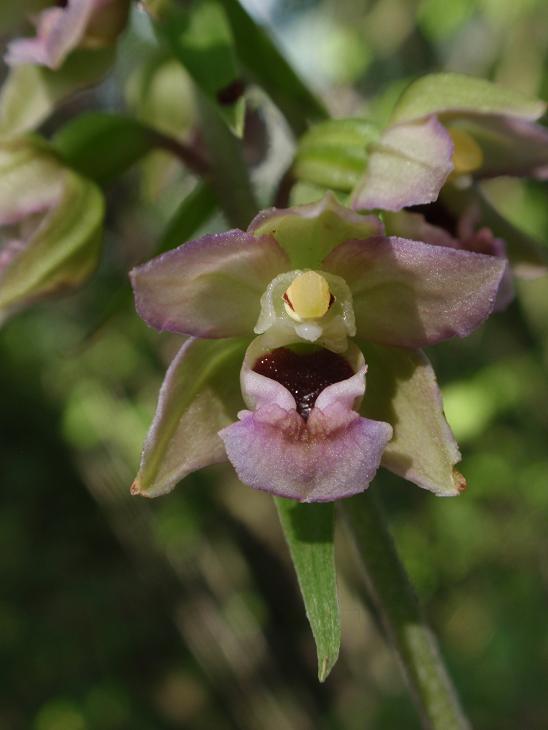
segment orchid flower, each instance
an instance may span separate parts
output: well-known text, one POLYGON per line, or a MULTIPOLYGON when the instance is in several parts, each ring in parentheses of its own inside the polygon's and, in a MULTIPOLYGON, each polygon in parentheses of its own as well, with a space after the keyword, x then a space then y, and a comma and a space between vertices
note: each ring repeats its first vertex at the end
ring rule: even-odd
POLYGON ((95 185, 62 165, 45 143, 29 138, 21 138, 0 144, 0 323, 15 312, 42 298, 79 286, 95 270, 100 254, 104 208, 102 195, 95 185))
POLYGON ((529 99, 515 91, 509 90, 485 80, 454 73, 444 73, 425 76, 411 84, 398 101, 387 128, 370 147, 365 172, 352 193, 352 207, 356 209, 378 209, 397 211, 405 207, 428 203, 437 199, 440 190, 447 180, 462 185, 471 180, 506 175, 544 179, 548 178, 548 130, 534 121, 544 114, 546 106, 542 101, 529 99))
POLYGON ((5 61, 10 65, 33 64, 47 67, 54 70, 60 68, 69 53, 79 47, 96 48, 112 44, 125 26, 129 9, 129 0, 68 0, 66 5, 49 7, 41 12, 36 19, 36 36, 31 38, 20 38, 13 41, 8 45, 5 61))
POLYGON ((463 477, 453 468, 461 456, 442 412, 440 394, 429 362, 417 348, 471 332, 490 314, 507 264, 494 257, 384 235, 379 219, 342 208, 330 193, 313 205, 262 211, 247 229, 208 235, 166 253, 131 271, 137 311, 150 327, 189 336, 172 363, 161 389, 157 411, 145 444, 133 492, 152 497, 168 492, 187 474, 210 464, 230 460, 242 482, 260 490, 301 501, 330 501, 364 491, 380 464, 439 495, 455 495, 464 487, 463 477), (365 395, 366 357, 371 364, 365 395))

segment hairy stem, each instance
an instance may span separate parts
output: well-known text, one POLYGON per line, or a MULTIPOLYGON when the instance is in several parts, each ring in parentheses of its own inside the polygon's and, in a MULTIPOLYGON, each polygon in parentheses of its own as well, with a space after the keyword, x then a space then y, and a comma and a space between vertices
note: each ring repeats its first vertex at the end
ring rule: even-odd
POLYGON ((373 495, 365 493, 342 503, 342 509, 366 573, 367 579, 388 635, 398 653, 403 671, 411 690, 422 719, 424 730, 470 730, 470 726, 460 706, 456 691, 446 669, 433 633, 426 622, 411 584, 397 553, 381 508, 373 495))

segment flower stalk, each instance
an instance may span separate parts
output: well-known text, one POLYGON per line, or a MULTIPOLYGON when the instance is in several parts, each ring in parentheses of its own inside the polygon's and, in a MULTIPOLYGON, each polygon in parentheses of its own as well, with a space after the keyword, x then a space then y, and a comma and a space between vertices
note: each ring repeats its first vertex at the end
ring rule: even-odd
POLYGON ((340 504, 366 574, 367 580, 387 633, 397 651, 403 671, 421 717, 423 730, 470 730, 470 725, 461 708, 457 694, 442 659, 436 639, 426 621, 413 588, 398 555, 381 507, 372 493, 364 493, 340 504))

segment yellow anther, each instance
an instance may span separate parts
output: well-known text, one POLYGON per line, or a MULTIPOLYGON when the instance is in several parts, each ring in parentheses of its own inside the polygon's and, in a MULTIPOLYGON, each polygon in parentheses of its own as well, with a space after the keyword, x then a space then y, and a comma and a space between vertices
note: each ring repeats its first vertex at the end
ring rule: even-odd
POLYGON ((464 174, 469 173, 479 168, 483 162, 483 153, 481 148, 473 138, 472 136, 463 130, 455 128, 450 128, 449 133, 454 144, 454 149, 452 161, 454 166, 454 173, 459 174, 464 174))
POLYGON ((308 271, 297 276, 286 291, 283 298, 286 310, 291 317, 298 321, 313 319, 318 319, 324 316, 330 307, 331 299, 331 294, 328 283, 323 276, 313 271, 308 271))

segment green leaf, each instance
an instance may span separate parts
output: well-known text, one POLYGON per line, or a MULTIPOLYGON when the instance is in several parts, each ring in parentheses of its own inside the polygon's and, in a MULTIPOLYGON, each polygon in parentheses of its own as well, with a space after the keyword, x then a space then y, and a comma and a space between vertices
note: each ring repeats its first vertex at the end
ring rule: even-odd
POLYGON ((159 25, 160 31, 167 40, 174 54, 184 66, 202 92, 215 102, 232 130, 240 136, 243 130, 244 105, 242 95, 243 88, 238 65, 231 28, 223 9, 217 0, 196 0, 184 9, 173 7, 159 25))
POLYGON ((239 374, 248 340, 187 340, 169 367, 161 389, 156 413, 144 446, 138 474, 132 486, 132 493, 152 497, 167 493, 187 474, 210 464, 226 461, 226 452, 217 431, 233 422, 243 405, 240 388, 239 374))
POLYGON ((324 119, 329 116, 322 103, 307 87, 283 56, 265 30, 256 24, 247 12, 237 0, 219 0, 226 13, 235 41, 236 51, 242 63, 261 87, 265 90, 283 113, 294 132, 298 135, 305 131, 311 121, 324 119))
POLYGON ((390 423, 394 430, 394 436, 384 451, 381 463, 387 469, 441 496, 456 496, 465 486, 465 480, 454 467, 460 460, 460 452, 444 415, 441 396, 434 372, 427 357, 419 351, 361 343, 368 367, 367 378, 367 388, 362 407, 365 417, 390 423))
POLYGON ((509 89, 486 80, 455 73, 441 73, 427 75, 413 82, 402 95, 393 112, 391 123, 399 123, 419 119, 432 114, 458 116, 459 113, 486 114, 499 114, 530 119, 536 119, 544 113, 546 106, 542 101, 529 98, 519 92, 509 89))
POLYGON ((11 137, 36 128, 45 120, 58 104, 77 90, 99 82, 111 66, 114 59, 114 51, 110 48, 88 50, 78 50, 71 54, 60 69, 56 71, 33 65, 21 65, 11 69, 0 94, 0 138, 11 137))
POLYGON ((155 140, 154 132, 133 118, 111 113, 91 112, 79 116, 65 125, 54 137, 52 141, 54 147, 60 154, 65 162, 82 174, 102 184, 106 183, 124 172, 153 148, 155 140))
POLYGON ((202 133, 208 149, 212 172, 212 185, 217 197, 218 202, 230 224, 235 227, 245 229, 257 212, 258 206, 255 200, 244 159, 241 143, 230 130, 215 104, 214 105, 205 94, 198 94, 202 133))
POLYGON ((318 677, 321 682, 325 681, 338 658, 341 634, 334 555, 334 503, 303 504, 290 500, 274 498, 284 534, 288 545, 316 645, 318 662, 318 677))

